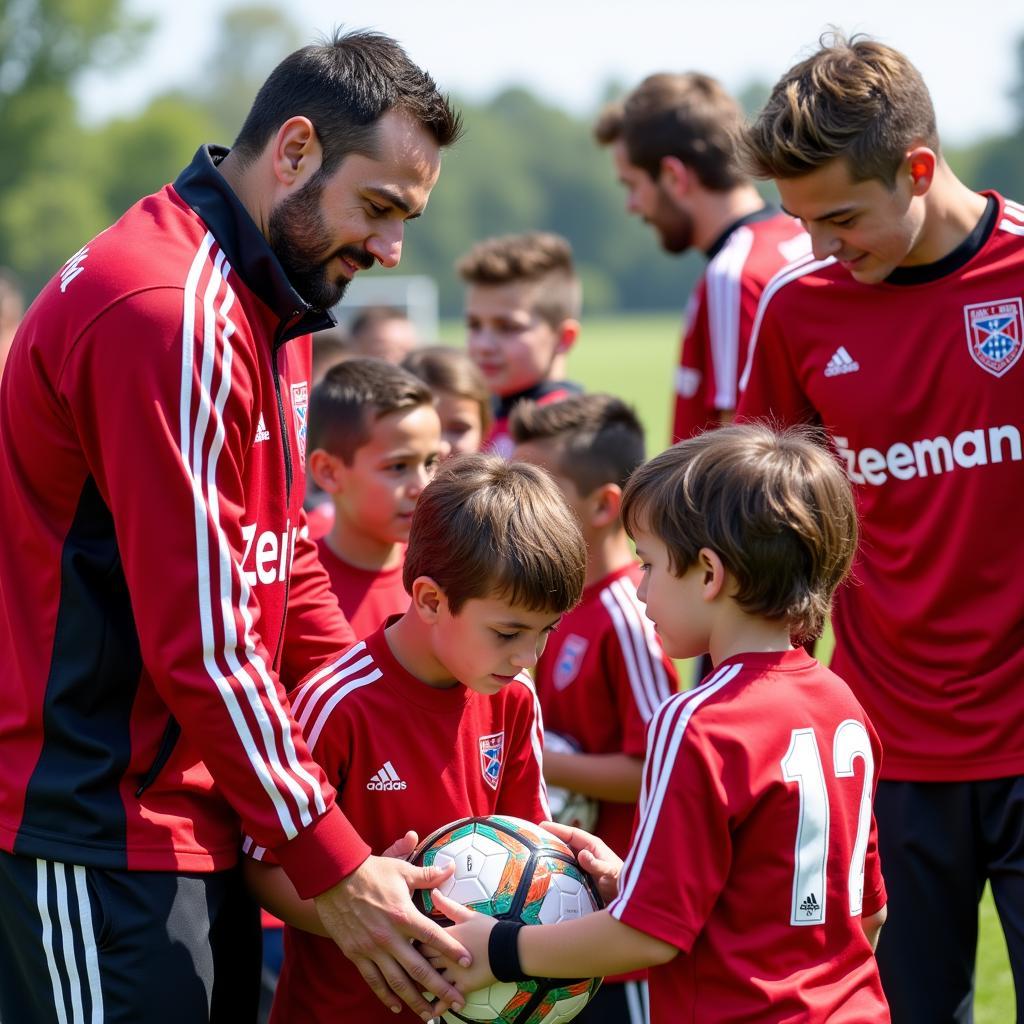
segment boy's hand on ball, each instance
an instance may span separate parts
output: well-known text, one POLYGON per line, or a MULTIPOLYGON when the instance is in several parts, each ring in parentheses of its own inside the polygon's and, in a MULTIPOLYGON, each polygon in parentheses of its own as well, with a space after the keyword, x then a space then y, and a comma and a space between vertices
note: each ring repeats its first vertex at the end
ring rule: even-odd
POLYGON ((575 854, 580 865, 592 878, 602 898, 606 904, 618 895, 618 882, 623 862, 601 839, 581 829, 545 820, 541 826, 566 843, 575 854))
POLYGON ((435 950, 423 950, 432 966, 441 973, 443 978, 465 993, 473 992, 493 984, 496 980, 490 970, 488 951, 489 936, 496 922, 494 918, 476 912, 444 896, 436 889, 431 894, 434 903, 454 924, 446 930, 447 934, 469 951, 473 965, 465 967, 435 950))

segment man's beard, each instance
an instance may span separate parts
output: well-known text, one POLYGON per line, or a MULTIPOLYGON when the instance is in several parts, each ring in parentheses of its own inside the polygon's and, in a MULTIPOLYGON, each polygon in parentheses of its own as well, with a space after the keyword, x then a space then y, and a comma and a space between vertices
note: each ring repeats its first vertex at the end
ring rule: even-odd
POLYGON ((659 189, 657 208, 653 217, 648 219, 657 231, 662 249, 673 254, 680 254, 690 249, 693 245, 694 227, 691 215, 677 205, 659 189))
POLYGON ((295 291, 310 305, 321 310, 331 309, 342 297, 350 281, 340 276, 332 280, 328 277, 327 263, 341 255, 363 270, 373 266, 374 258, 360 245, 345 245, 331 251, 331 240, 326 228, 320 207, 322 180, 317 174, 297 192, 280 202, 271 212, 268 224, 269 244, 295 291))

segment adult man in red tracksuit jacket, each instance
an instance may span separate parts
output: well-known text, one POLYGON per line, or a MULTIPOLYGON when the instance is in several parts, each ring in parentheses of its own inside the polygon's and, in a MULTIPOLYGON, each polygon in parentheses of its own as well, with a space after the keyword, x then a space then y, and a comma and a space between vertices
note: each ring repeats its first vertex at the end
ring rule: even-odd
POLYGON ((352 638, 304 531, 302 506, 311 331, 330 325, 329 309, 357 268, 398 263, 404 220, 421 212, 438 173, 440 149, 459 136, 459 121, 431 80, 386 36, 356 32, 287 57, 264 86, 232 151, 204 146, 174 184, 143 200, 75 254, 37 298, 15 340, 0 390, 0 665, 0 1016, 6 1021, 239 1020, 252 1003, 237 971, 252 916, 234 881, 241 826, 275 853, 301 895, 316 898, 325 925, 389 1004, 400 1005, 387 983, 423 1013, 422 987, 456 997, 411 948, 411 935, 461 949, 411 908, 408 886, 432 881, 402 862, 375 859, 344 817, 292 718, 284 690, 306 679, 335 680, 337 657, 352 638), (404 973, 419 966, 427 987, 404 973))

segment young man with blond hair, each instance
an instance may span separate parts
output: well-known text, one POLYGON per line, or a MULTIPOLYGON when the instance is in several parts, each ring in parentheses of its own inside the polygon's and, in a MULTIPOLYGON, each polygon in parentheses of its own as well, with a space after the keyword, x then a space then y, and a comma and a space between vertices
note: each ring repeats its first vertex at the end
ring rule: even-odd
POLYGON ((598 143, 610 147, 620 182, 627 189, 629 212, 642 218, 656 231, 663 249, 676 255, 697 247, 708 263, 690 298, 676 379, 672 440, 678 440, 730 419, 736 404, 737 382, 745 360, 751 324, 763 286, 779 268, 806 251, 806 238, 796 223, 763 200, 735 159, 734 138, 742 123, 741 108, 716 80, 702 73, 654 74, 643 80, 624 100, 606 107, 594 128, 598 143))
POLYGON ((569 242, 561 236, 546 232, 533 231, 520 234, 492 237, 478 243, 456 263, 456 269, 466 286, 465 311, 468 353, 483 376, 492 395, 494 420, 485 445, 506 457, 513 447, 508 432, 508 418, 517 404, 526 399, 545 404, 579 392, 579 386, 564 380, 566 356, 579 336, 582 293, 569 242))
POLYGON ((897 1023, 970 1021, 979 897, 988 880, 1003 924, 1018 994, 1024 990, 1024 733, 1021 729, 1024 626, 1019 532, 1009 509, 1021 491, 1024 324, 1024 207, 992 192, 976 193, 958 180, 942 156, 931 99, 920 75, 904 55, 876 41, 838 36, 785 74, 743 139, 743 153, 754 174, 775 179, 785 209, 805 223, 814 253, 784 269, 766 289, 758 311, 738 414, 825 425, 857 494, 864 532, 855 579, 836 599, 834 667, 850 684, 879 729, 885 753, 875 809, 892 915, 878 952, 883 981, 897 1023))

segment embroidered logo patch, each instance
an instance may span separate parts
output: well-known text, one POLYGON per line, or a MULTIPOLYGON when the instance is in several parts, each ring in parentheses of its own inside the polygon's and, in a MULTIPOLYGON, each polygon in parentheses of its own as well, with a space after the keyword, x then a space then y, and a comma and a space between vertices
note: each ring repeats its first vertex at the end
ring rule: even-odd
POLYGON ((484 779, 491 788, 497 790, 502 767, 504 740, 504 732, 479 737, 479 745, 482 775, 484 779))
POLYGON ((308 383, 303 381, 291 385, 291 399, 295 422, 295 429, 298 455, 301 463, 305 464, 308 410, 308 383))
POLYGON ((557 689, 561 690, 568 686, 578 675, 584 656, 588 647, 588 639, 575 634, 570 634, 565 640, 559 651, 553 675, 553 680, 557 689))
POLYGON ((997 377, 1003 376, 1019 360, 1024 349, 1024 308, 1021 297, 992 302, 966 305, 964 309, 968 348, 972 359, 986 371, 997 377))

